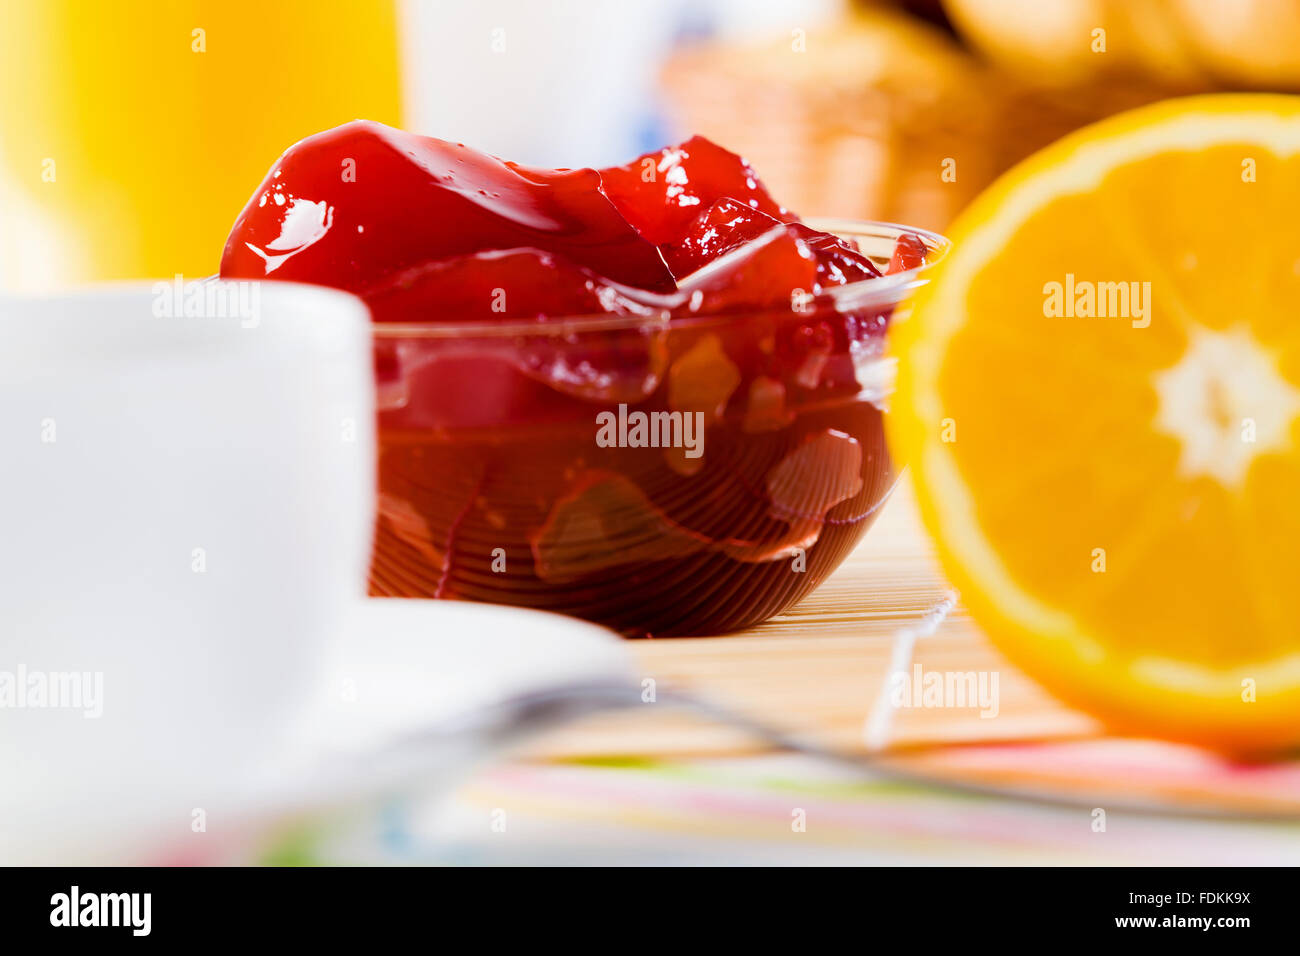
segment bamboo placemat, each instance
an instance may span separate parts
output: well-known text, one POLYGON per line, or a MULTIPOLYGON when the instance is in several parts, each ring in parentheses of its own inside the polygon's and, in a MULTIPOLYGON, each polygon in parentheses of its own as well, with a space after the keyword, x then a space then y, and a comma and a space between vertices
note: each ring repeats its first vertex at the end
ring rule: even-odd
MULTIPOLYGON (((910 484, 904 479, 860 547, 811 595, 790 612, 744 632, 722 636, 667 638, 629 642, 644 679, 654 679, 656 693, 672 689, 686 690, 816 744, 850 752, 867 750, 863 730, 890 676, 900 663, 895 654, 899 631, 917 624, 949 594, 919 520, 910 484)), ((893 708, 883 745, 894 750, 937 744, 1080 737, 1099 733, 1093 720, 1068 709, 1044 693, 994 649, 958 604, 933 634, 917 641, 910 659, 900 661, 910 671, 919 663, 923 670, 997 673, 999 705, 997 716, 981 717, 978 708, 893 708)), ((718 755, 754 752, 766 746, 744 732, 721 727, 701 727, 698 718, 648 704, 643 710, 591 719, 541 741, 538 752, 558 757, 718 755)))
POLYGON ((740 634, 630 641, 642 680, 653 679, 657 700, 638 708, 594 716, 537 740, 524 759, 609 762, 755 756, 773 748, 750 732, 658 702, 658 696, 681 690, 775 729, 803 743, 941 781, 1056 800, 1199 813, 1300 816, 1300 761, 1245 765, 1195 748, 1153 741, 1110 737, 1095 720, 1056 701, 1000 654, 957 602, 938 626, 909 643, 903 632, 913 630, 950 595, 919 519, 912 489, 905 478, 862 544, 812 595, 786 614, 740 634), (889 675, 919 666, 923 672, 982 672, 998 675, 997 715, 983 717, 978 707, 894 707, 888 700, 889 675))

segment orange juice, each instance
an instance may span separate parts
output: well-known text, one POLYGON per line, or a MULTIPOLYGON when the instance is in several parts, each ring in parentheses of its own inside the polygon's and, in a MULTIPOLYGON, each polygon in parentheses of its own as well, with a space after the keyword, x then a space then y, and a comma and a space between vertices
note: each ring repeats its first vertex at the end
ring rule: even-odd
POLYGON ((0 4, 0 289, 35 290, 94 280, 183 274, 198 277, 216 272, 226 234, 249 195, 285 146, 306 135, 361 116, 395 124, 400 121, 397 19, 394 4, 383 0, 7 0, 0 4))

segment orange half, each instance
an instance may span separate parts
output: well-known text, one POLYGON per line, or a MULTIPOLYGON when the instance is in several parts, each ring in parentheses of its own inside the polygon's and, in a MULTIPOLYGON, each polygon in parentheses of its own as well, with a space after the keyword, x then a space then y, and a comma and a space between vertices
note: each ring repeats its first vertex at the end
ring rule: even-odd
POLYGON ((1300 97, 1225 94, 1171 101, 1111 118, 1060 141, 1009 172, 966 211, 952 229, 953 249, 890 335, 901 375, 890 420, 891 438, 913 470, 922 511, 948 573, 979 623, 1009 658, 1065 700, 1097 714, 1122 731, 1191 741, 1240 752, 1274 751, 1300 744, 1300 438, 1300 97))

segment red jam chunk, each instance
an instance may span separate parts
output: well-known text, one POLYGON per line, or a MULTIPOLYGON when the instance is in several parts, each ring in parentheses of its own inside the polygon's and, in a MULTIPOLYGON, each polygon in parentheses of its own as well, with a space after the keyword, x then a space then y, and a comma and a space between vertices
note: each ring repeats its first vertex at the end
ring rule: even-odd
POLYGON ((812 297, 816 285, 818 262, 808 245, 793 233, 793 227, 778 223, 755 239, 737 245, 725 255, 710 262, 684 279, 679 285, 684 301, 676 308, 679 314, 719 313, 744 309, 789 311, 798 306, 802 294, 812 297))
POLYGON ((914 233, 903 233, 896 241, 895 247, 887 271, 892 274, 908 270, 923 265, 929 252, 928 248, 922 239, 914 233))
POLYGON ((855 247, 831 234, 814 230, 800 222, 790 227, 798 237, 808 245, 818 263, 817 273, 819 290, 836 285, 842 285, 870 278, 878 277, 882 274, 877 267, 855 247))
MULTIPOLYGON (((744 159, 698 136, 612 169, 533 170, 464 147, 362 121, 304 139, 281 157, 240 215, 224 249, 221 276, 313 282, 353 291, 367 302, 375 321, 375 365, 379 411, 379 515, 369 588, 376 595, 459 598, 515 604, 579 615, 635 635, 714 633, 752 625, 791 606, 830 573, 869 527, 895 480, 879 407, 890 386, 882 347, 892 305, 846 306, 838 288, 877 280, 882 268, 849 240, 815 229, 777 203, 744 159)), ((899 238, 888 272, 923 264, 928 249, 918 235, 899 238)))
MULTIPOLYGON (((660 247, 672 273, 682 285, 685 278, 728 253, 757 239, 773 228, 782 225, 780 220, 728 197, 716 201, 694 219, 679 240, 660 247)), ((815 230, 803 223, 794 222, 785 226, 788 235, 804 243, 816 264, 816 282, 800 288, 806 292, 819 293, 828 287, 880 276, 878 268, 852 245, 831 234, 815 230)))
POLYGON ((779 220, 788 221, 798 219, 770 196, 752 168, 740 157, 698 135, 680 144, 646 154, 626 165, 601 170, 602 190, 642 236, 657 245, 679 241, 693 219, 717 200, 727 198, 779 220))
POLYGON ((433 260, 389 275, 380 281, 357 290, 368 304, 376 322, 441 322, 534 319, 562 316, 653 314, 653 300, 642 292, 623 287, 556 254, 533 249, 511 249, 483 252, 441 260, 433 260))
POLYGON ((396 272, 426 263, 487 250, 527 247, 557 253, 612 280, 654 291, 671 291, 674 282, 654 245, 639 235, 601 190, 601 175, 593 170, 537 170, 502 161, 462 145, 407 133, 374 122, 356 121, 310 137, 290 148, 278 161, 239 216, 225 247, 221 275, 312 282, 357 292, 396 272))
POLYGON ((673 275, 680 280, 737 247, 757 238, 772 228, 781 224, 781 220, 729 198, 723 198, 714 202, 693 219, 676 241, 663 244, 660 248, 673 275))

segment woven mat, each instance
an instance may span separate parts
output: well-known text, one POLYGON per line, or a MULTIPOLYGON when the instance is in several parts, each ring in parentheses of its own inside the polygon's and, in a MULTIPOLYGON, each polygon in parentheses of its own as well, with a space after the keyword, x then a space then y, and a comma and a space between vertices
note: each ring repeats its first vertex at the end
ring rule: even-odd
MULTIPOLYGON (((905 479, 860 547, 822 586, 789 613, 737 635, 628 642, 644 677, 654 679, 657 691, 685 690, 819 748, 958 785, 1063 801, 1184 812, 1300 816, 1300 762, 1243 765, 1194 748, 1149 741, 1108 737, 1094 720, 1055 701, 995 650, 958 603, 929 634, 924 621, 950 594, 918 518, 911 488, 905 479), (888 696, 890 674, 921 671, 997 673, 998 703, 996 716, 970 707, 894 707, 888 696)), ((593 717, 538 740, 528 757, 549 760, 655 759, 754 755, 771 747, 752 733, 678 709, 647 704, 642 709, 593 717)))

